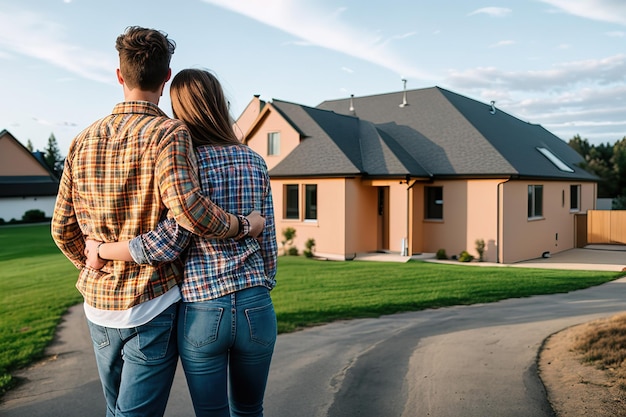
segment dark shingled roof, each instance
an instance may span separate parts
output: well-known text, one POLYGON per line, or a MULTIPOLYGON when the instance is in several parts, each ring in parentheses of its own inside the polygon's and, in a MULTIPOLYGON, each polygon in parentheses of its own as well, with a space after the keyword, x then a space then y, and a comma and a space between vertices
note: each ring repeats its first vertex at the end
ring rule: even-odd
POLYGON ((301 135, 301 143, 269 172, 272 177, 291 176, 355 176, 359 175, 370 176, 404 176, 408 174, 428 177, 428 173, 399 145, 395 139, 380 131, 372 124, 355 117, 277 100, 273 100, 272 104, 301 135))
POLYGON ((19 197, 42 196, 56 196, 58 191, 59 183, 51 177, 47 176, 0 176, 0 197, 19 197))
POLYGON ((403 177, 408 175, 414 178, 451 177, 513 177, 597 181, 596 177, 577 166, 584 159, 566 143, 539 125, 527 123, 491 106, 438 87, 327 101, 314 108, 277 100, 271 103, 301 134, 301 143, 275 167, 269 173, 274 177, 313 176, 336 176, 403 177), (574 172, 562 171, 536 148, 547 148, 574 172), (405 93, 408 106, 401 106, 405 93))

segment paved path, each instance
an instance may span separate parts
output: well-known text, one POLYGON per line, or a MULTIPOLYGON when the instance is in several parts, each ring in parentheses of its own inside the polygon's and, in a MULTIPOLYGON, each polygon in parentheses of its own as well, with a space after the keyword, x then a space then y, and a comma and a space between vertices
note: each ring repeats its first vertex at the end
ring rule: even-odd
MULTIPOLYGON (((626 311, 626 277, 604 285, 571 293, 506 300, 495 303, 428 310, 370 319, 339 322, 279 336, 266 397, 266 416, 271 417, 399 416, 477 417, 554 416, 536 370, 536 355, 546 337, 566 327, 626 311)), ((57 338, 48 350, 51 359, 19 373, 25 383, 7 394, 0 408, 0 416, 64 417, 104 415, 104 402, 81 306, 76 306, 64 317, 57 338)), ((183 374, 179 372, 176 377, 166 416, 193 416, 183 374)), ((622 253, 611 270, 617 270, 622 253)))

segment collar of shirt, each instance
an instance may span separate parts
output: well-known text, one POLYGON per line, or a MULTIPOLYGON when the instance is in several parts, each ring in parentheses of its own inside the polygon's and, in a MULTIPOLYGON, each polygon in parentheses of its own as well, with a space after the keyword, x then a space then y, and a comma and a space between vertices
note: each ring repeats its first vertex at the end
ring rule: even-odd
POLYGON ((155 104, 151 102, 145 101, 126 101, 117 104, 113 109, 112 114, 144 114, 148 115, 170 117, 155 104))

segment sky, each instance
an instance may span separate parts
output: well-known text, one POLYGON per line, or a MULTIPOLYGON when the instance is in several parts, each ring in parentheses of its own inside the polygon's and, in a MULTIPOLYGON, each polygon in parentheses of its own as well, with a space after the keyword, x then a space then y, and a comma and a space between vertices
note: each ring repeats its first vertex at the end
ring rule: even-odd
MULTIPOLYGON (((119 64, 114 39, 128 27, 135 25, 163 30, 178 44, 172 60, 173 74, 184 68, 206 68, 217 75, 231 104, 231 115, 236 119, 255 95, 266 101, 276 99, 314 107, 324 101, 402 91, 405 79, 407 90, 437 86, 488 104, 493 100, 498 109, 530 123, 540 124, 566 142, 577 134, 592 144, 614 143, 626 136, 626 1, 622 0, 269 0, 106 0, 0 0, 0 131, 6 129, 25 145, 30 140, 36 150, 44 150, 51 134, 55 135, 62 155, 66 155, 72 139, 90 123, 110 113, 116 103, 123 101, 123 92, 114 75, 119 64)), ((159 106, 171 116, 167 86, 159 106)))

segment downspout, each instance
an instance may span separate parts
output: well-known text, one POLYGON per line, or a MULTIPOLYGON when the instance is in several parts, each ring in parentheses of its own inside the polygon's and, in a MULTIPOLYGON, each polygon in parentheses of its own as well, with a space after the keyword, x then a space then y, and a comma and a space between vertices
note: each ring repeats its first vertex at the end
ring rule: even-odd
POLYGON ((511 180, 511 177, 505 181, 498 183, 497 188, 497 221, 496 244, 496 263, 501 263, 500 258, 501 245, 500 244, 500 235, 501 213, 502 209, 500 205, 500 190, 503 185, 511 180))
POLYGON ((403 251, 402 256, 409 256, 409 250, 410 242, 412 242, 412 238, 409 238, 412 236, 410 232, 411 227, 410 222, 410 191, 417 182, 415 179, 412 184, 409 185, 410 175, 407 174, 405 183, 408 185, 407 190, 407 211, 406 209, 407 219, 406 244, 404 248, 404 253, 403 251))

